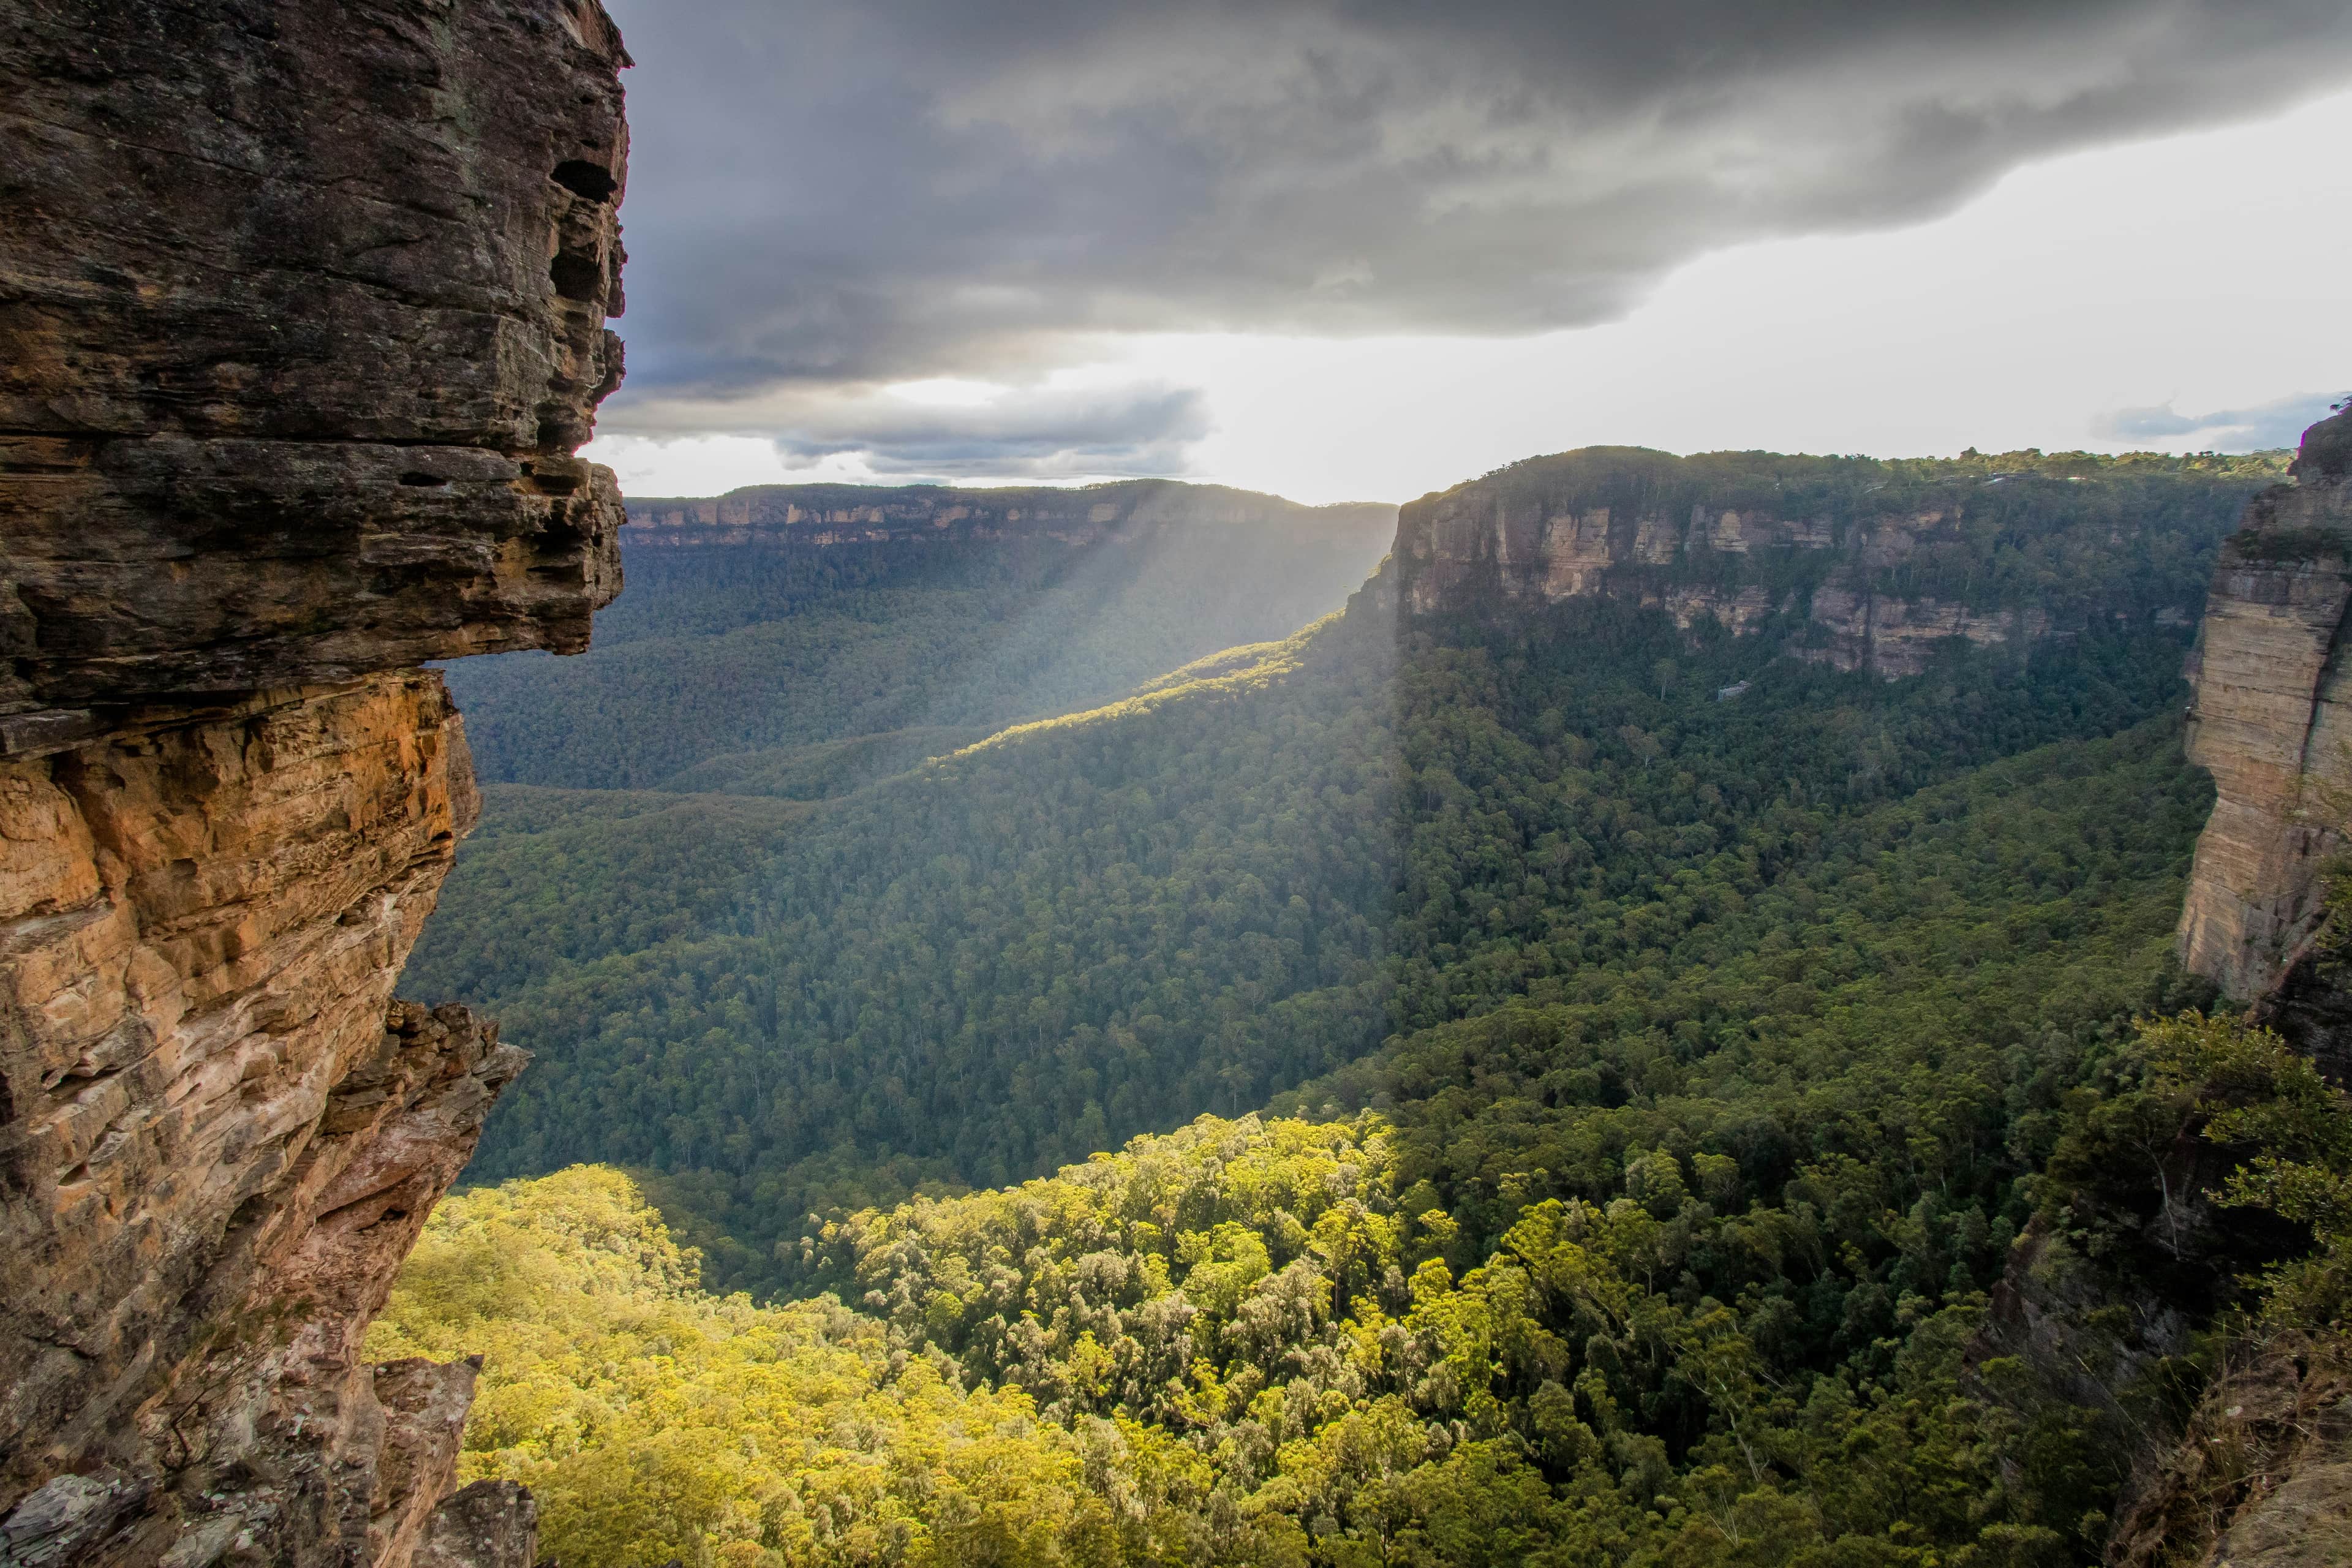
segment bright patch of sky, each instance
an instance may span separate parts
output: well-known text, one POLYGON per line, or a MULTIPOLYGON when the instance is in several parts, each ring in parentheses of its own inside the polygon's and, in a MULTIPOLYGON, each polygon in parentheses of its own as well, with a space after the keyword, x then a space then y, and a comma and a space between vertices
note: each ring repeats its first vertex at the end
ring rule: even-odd
MULTIPOLYGON (((2352 140, 2352 93, 2314 101, 2268 121, 2068 155, 2019 169, 1951 216, 1903 231, 1758 243, 1707 256, 1676 271, 1631 315, 1613 324, 1516 339, 1423 336, 1335 339, 1165 333, 1106 340, 1096 361, 1047 377, 1056 400, 1146 384, 1197 390, 1208 411, 1206 432, 1182 450, 1182 475, 1310 500, 1411 499, 1526 456, 1595 444, 1643 445, 1680 452, 1734 448, 1902 456, 2018 448, 2243 450, 2282 445, 2352 388, 2352 315, 2346 284, 2352 213, 2334 172, 2336 151, 2352 140)), ((705 495, 751 483, 832 480, 906 482, 919 474, 877 475, 852 450, 796 467, 757 435, 602 437, 585 454, 614 467, 631 494, 705 495)), ((942 378, 883 390, 911 407, 1011 407, 1040 390, 942 378)))

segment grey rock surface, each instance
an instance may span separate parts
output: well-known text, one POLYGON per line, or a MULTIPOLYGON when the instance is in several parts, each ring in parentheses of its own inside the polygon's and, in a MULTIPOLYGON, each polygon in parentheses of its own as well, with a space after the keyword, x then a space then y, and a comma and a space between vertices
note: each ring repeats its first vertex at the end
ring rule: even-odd
POLYGON ((611 473, 572 457, 619 373, 619 220, 626 150, 617 33, 592 0, 367 0, 325 7, 282 0, 93 4, 5 0, 0 25, 0 714, 84 710, 99 705, 334 680, 473 652, 584 647, 592 611, 617 592, 618 494, 611 473))

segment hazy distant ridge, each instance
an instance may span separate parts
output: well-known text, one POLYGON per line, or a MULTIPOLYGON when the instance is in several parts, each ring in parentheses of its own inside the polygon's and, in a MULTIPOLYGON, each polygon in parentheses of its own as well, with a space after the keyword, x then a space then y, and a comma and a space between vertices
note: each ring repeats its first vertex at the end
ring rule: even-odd
POLYGON ((1349 502, 1311 507, 1280 497, 1226 487, 1145 479, 1075 488, 1036 487, 968 489, 932 485, 887 487, 845 484, 748 486, 709 498, 634 498, 625 504, 634 542, 738 542, 772 536, 806 543, 875 542, 918 536, 1059 538, 1081 543, 1133 527, 1172 523, 1276 527, 1320 534, 1377 536, 1383 545, 1393 532, 1398 508, 1387 502, 1349 502))

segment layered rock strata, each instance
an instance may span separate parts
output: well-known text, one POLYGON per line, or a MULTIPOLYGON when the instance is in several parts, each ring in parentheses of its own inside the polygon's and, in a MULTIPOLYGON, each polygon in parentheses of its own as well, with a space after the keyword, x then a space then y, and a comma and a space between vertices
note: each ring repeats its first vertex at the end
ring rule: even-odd
POLYGON ((279 0, 62 5, 5 0, 0 26, 0 737, 15 747, 99 732, 117 705, 333 680, 474 652, 584 647, 591 611, 616 590, 620 504, 612 477, 574 458, 594 404, 620 377, 618 223, 625 153, 617 33, 592 0, 367 0, 325 7, 279 0))
POLYGON ((2296 994, 2312 1007, 2325 1001, 2308 983, 2291 984, 2321 923, 2324 868, 2343 841, 2352 787, 2352 640, 2346 636, 2352 602, 2352 410, 2308 430, 2289 482, 2254 498, 2240 531, 2222 546, 2191 671, 2195 692, 2187 742, 2189 757, 2213 773, 2218 799, 2197 848, 2179 935, 2183 963, 2240 1001, 2296 994))
POLYGON ((0 762, 0 1440, 1 1532, 33 1518, 48 1561, 301 1562, 401 1562, 452 1479, 471 1369, 364 1363, 359 1342, 425 1216, 471 1153, 485 1112, 523 1058, 458 1007, 428 1014, 390 993, 477 806, 461 726, 436 673, 401 670, 336 686, 257 694, 222 714, 167 715, 43 757, 0 762))
MULTIPOLYGON (((1963 591, 1969 574, 1953 564, 1973 548, 1966 535, 2003 484, 2063 486, 2059 475, 1978 473, 1956 462, 1936 479, 1873 479, 1857 460, 1752 458, 1755 465, 1678 458, 1637 448, 1590 448, 1532 460, 1402 507, 1395 560, 1401 602, 1412 616, 1523 615, 1530 606, 1605 595, 1664 608, 1686 631, 1708 617, 1742 635, 1776 620, 1802 633, 1790 651, 1807 660, 1895 678, 1919 674, 1945 643, 2017 647, 2080 632, 2093 615, 2182 627, 2192 620, 2195 602, 2062 606, 1989 603, 1933 582, 1956 575, 1963 591), (1770 464, 1799 470, 1788 484, 1770 476, 1770 464)), ((2103 548, 2143 542, 2118 536, 2100 541, 2103 548)))
POLYGON ((486 1112, 523 1057, 463 1010, 395 1002, 392 987, 478 806, 462 725, 428 659, 520 647, 575 651, 618 584, 619 498, 611 474, 573 456, 620 370, 617 205, 626 168, 617 33, 591 0, 364 0, 327 9, 289 0, 135 1, 80 7, 0 0, 0 1563, 451 1563, 530 1560, 528 1499, 444 1504, 477 1367, 364 1361, 361 1338, 428 1213, 468 1158, 486 1112))
MULTIPOLYGON (((2188 757, 2211 772, 2218 798, 2197 846, 2177 941, 2183 963, 2284 1036, 2340 1082, 2352 1080, 2352 994, 2344 983, 2345 931, 2327 919, 2326 896, 2352 822, 2352 653, 2346 636, 2352 611, 2352 409, 2307 429, 2287 482, 2255 496, 2220 555, 2190 672, 2194 691, 2187 738, 2188 757)), ((2352 1541, 2352 1379, 2340 1325, 2313 1323, 2237 1348, 2189 1416, 2184 1436, 2127 1496, 2107 1560, 2134 1567, 2182 1561, 2292 1568, 2346 1561, 2352 1541)), ((2219 1185, 2223 1171, 2199 1171, 2183 1185, 2193 1191, 2219 1185)))

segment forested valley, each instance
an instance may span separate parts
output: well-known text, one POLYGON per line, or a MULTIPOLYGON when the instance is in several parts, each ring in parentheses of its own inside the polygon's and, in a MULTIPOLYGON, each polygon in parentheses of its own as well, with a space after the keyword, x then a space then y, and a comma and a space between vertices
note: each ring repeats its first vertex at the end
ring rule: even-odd
POLYGON ((1876 588, 2073 615, 2062 635, 1980 645, 1955 635, 1902 679, 1825 662, 1803 605, 1825 557, 1623 563, 1602 593, 1436 615, 1412 607, 1393 559, 1338 613, 1196 659, 1214 616, 1075 618, 1067 568, 669 552, 609 655, 482 662, 467 700, 488 804, 404 984, 478 1004, 540 1058, 497 1111, 466 1190, 442 1205, 370 1342, 377 1355, 487 1353, 465 1464, 535 1489, 550 1552, 569 1564, 942 1563, 2066 1564, 2097 1560, 2134 1454, 2183 1421, 2211 1366, 2208 1342, 2147 1325, 2261 1309, 2242 1271, 2306 1304, 2341 1295, 2326 1205, 2352 1157, 2314 1131, 2337 1102, 2269 1037, 2221 1017, 2168 957, 2189 856, 2212 791, 2180 758, 2181 668, 2216 545, 2274 459, 2107 459, 2011 455, 1934 464, 1731 457, 1588 462, 1620 510, 1660 484, 1685 510, 1778 491, 1836 524, 1890 489, 1958 519, 1930 552, 1885 566, 1876 588), (2149 1239, 2175 1194, 2133 1165, 2133 1149, 2200 1135, 2299 1175, 2239 1188, 2191 1267, 2149 1239), (2014 1273, 2029 1254, 2044 1292, 2116 1303, 2070 1330, 2063 1378, 2017 1338, 2014 1273), (1740 635, 1664 606, 1686 586, 1771 585, 1773 608, 1740 635))
MULTIPOLYGON (((918 535, 805 541, 788 529, 763 542, 730 542, 725 531, 625 529, 625 595, 597 618, 592 650, 568 661, 538 655, 453 662, 445 675, 469 720, 478 769, 485 782, 814 797, 895 772, 1015 721, 1089 706, 1228 647, 1286 636, 1339 606, 1381 560, 1393 529, 1393 509, 1362 504, 1317 508, 1211 487, 1122 484, 1075 492, 1082 498, 1145 492, 1144 514, 1080 543, 1057 528, 980 537, 925 525, 918 535)), ((778 493, 837 501, 859 487, 802 486, 778 493)), ((867 493, 918 498, 938 486, 867 493)))

